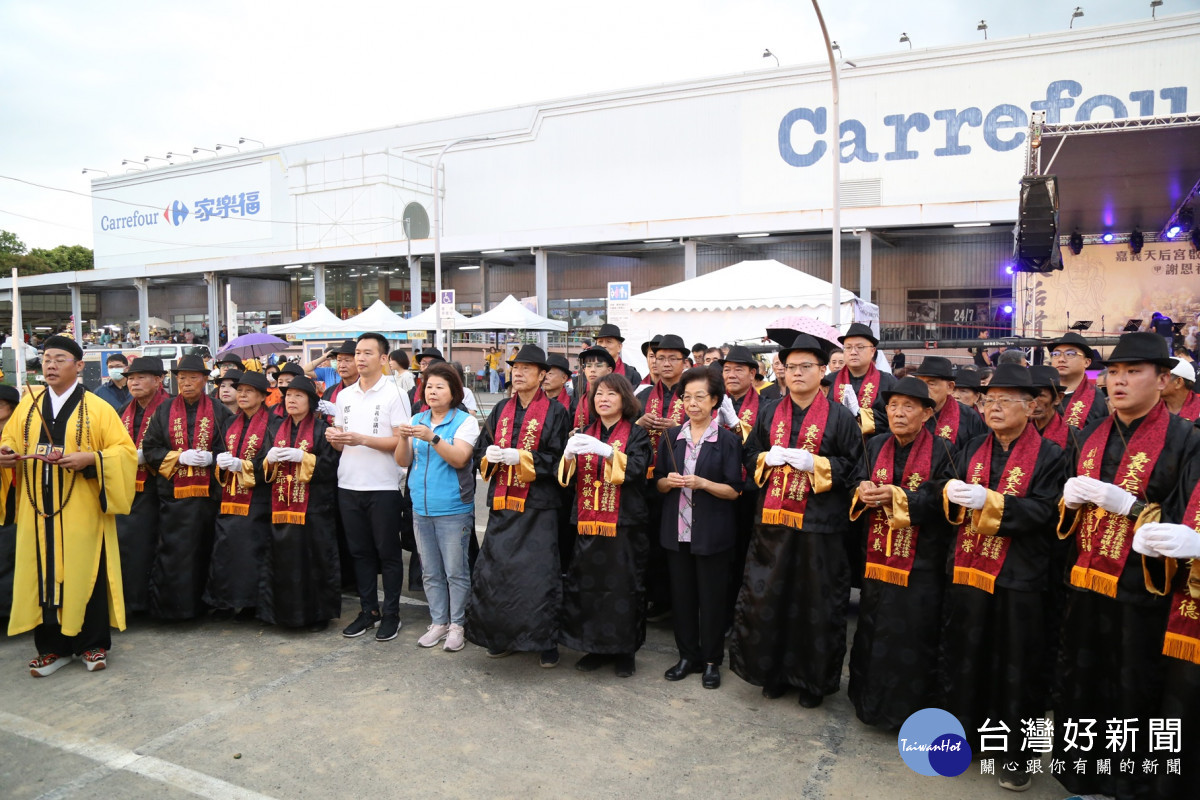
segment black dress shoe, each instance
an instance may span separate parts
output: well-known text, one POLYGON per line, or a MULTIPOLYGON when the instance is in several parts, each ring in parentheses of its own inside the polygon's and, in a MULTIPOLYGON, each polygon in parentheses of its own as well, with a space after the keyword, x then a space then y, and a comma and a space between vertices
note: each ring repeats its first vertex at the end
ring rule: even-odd
POLYGON ((622 654, 615 657, 615 675, 620 678, 627 678, 632 676, 635 672, 635 656, 632 654, 622 654))
POLYGON ((762 689, 762 694, 765 699, 777 699, 783 696, 789 688, 787 684, 782 684, 778 685, 764 685, 762 689))
POLYGON ((800 688, 799 693, 799 704, 805 708, 818 708, 823 702, 823 695, 811 693, 800 688))
POLYGON ((702 686, 706 689, 716 689, 720 687, 721 679, 719 664, 707 664, 704 669, 702 677, 702 686))
POLYGON ((701 672, 703 668, 699 663, 695 663, 686 659, 680 659, 677 664, 665 671, 664 678, 669 681, 678 681, 683 679, 689 675, 701 672))

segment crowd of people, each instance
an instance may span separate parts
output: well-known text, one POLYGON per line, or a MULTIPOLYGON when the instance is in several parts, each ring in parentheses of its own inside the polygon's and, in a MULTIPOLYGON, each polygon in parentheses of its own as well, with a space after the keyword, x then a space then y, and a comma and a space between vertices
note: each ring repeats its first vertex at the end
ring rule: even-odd
MULTIPOLYGON (((996 725, 1013 732, 1054 712, 1053 757, 1077 763, 1069 721, 1139 720, 1143 731, 1126 752, 1140 763, 1152 756, 1147 720, 1182 720, 1182 774, 1110 771, 1083 762, 1054 776, 1071 791, 1120 797, 1185 796, 1184 781, 1200 769, 1200 613, 1200 408, 1192 365, 1172 357, 1162 336, 1126 333, 1105 360, 1075 332, 1048 343, 1051 365, 1025 365, 1024 354, 1003 354, 986 373, 927 356, 900 379, 878 366, 876 335, 857 322, 834 344, 803 333, 773 355, 773 383, 747 347, 693 348, 671 333, 642 344, 650 370, 644 379, 624 361, 621 330, 606 324, 577 364, 527 344, 507 359, 511 388, 482 423, 467 405, 462 376, 435 348, 418 353, 415 379, 380 334, 367 333, 328 354, 341 379, 319 394, 309 365, 286 364, 271 387, 264 375, 224 364, 213 381, 199 357, 185 357, 172 369, 177 395, 163 391, 161 361, 137 357, 122 369, 130 398, 118 409, 78 385, 83 353, 71 339, 51 337, 43 359, 45 385, 21 397, 0 390, 2 503, 13 551, 10 634, 34 631, 33 676, 51 675, 78 655, 89 671, 106 667, 113 626, 123 630, 129 611, 171 621, 211 615, 319 631, 341 616, 342 586, 353 586, 360 606, 342 636, 398 637, 406 542, 418 567, 431 620, 415 644, 457 652, 472 642, 494 659, 529 652, 544 669, 558 666, 561 646, 582 654, 574 668, 633 676, 648 622, 670 618, 679 655, 663 678, 719 689, 724 665, 773 700, 793 691, 806 709, 841 689, 852 589, 859 589, 858 619, 849 656, 848 695, 861 722, 893 731, 923 707, 945 708, 962 722, 975 753, 996 725), (486 533, 476 539, 476 476, 486 482, 486 533), (1106 391, 1087 376, 1088 368, 1104 368, 1106 391)), ((1001 787, 1028 789, 1041 758, 1013 745, 1002 749, 1001 787)))

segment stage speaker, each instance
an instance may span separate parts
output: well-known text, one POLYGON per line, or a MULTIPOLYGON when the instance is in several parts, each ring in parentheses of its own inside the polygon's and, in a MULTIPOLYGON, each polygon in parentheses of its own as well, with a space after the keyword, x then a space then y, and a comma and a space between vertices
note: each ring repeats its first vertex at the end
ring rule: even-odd
POLYGON ((1018 219, 1014 229, 1014 246, 1013 255, 1014 271, 1043 273, 1063 269, 1058 243, 1058 228, 1059 206, 1056 176, 1049 175, 1022 178, 1018 219))

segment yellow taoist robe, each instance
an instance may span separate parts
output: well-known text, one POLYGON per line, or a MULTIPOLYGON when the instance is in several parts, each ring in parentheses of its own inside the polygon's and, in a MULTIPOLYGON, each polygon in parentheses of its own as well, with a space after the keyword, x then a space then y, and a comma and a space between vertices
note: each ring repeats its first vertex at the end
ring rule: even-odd
MULTIPOLYGON (((43 512, 42 461, 25 460, 6 471, 15 485, 17 534, 12 606, 8 632, 11 636, 31 630, 43 621, 39 602, 39 580, 44 581, 41 594, 56 601, 63 635, 78 635, 97 576, 102 543, 105 550, 110 624, 122 630, 126 626, 116 521, 116 515, 129 513, 134 496, 137 450, 113 407, 86 391, 65 425, 64 450, 67 454, 81 450, 96 452, 96 478, 84 478, 82 473, 52 467, 54 497, 65 497, 75 474, 74 487, 61 513, 53 518, 53 565, 46 564, 46 522, 32 506, 26 480, 43 512), (82 415, 81 445, 76 441, 82 415)), ((4 428, 0 444, 20 454, 34 454, 44 426, 33 403, 41 403, 46 389, 34 388, 27 392, 4 428)))

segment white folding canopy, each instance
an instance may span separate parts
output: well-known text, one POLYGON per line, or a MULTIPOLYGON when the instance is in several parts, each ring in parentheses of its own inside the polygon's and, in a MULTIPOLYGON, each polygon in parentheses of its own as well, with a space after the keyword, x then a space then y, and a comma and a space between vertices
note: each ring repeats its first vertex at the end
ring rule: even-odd
POLYGON ((343 321, 323 304, 319 304, 313 310, 300 319, 293 322, 273 325, 268 326, 268 332, 274 335, 280 335, 310 333, 336 332, 343 321))
POLYGON ((467 319, 465 323, 457 326, 456 330, 478 331, 513 330, 540 331, 567 331, 568 323, 543 317, 529 310, 510 294, 494 308, 487 312, 467 319))

